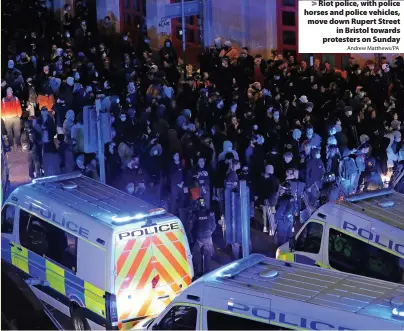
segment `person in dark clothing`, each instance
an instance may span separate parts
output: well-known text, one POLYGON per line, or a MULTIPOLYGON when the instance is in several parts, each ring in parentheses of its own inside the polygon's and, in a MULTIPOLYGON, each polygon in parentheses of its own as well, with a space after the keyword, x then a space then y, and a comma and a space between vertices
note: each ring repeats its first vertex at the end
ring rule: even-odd
POLYGON ((272 237, 275 233, 276 229, 276 224, 275 215, 276 211, 275 207, 277 206, 278 200, 280 183, 278 178, 274 174, 274 167, 270 164, 265 167, 265 171, 261 178, 261 182, 258 189, 255 191, 259 192, 258 200, 258 204, 263 207, 263 212, 264 232, 268 232, 272 237))
POLYGON ((185 189, 184 182, 185 184, 184 175, 184 170, 182 166, 180 158, 179 153, 175 153, 173 156, 173 161, 170 163, 168 171, 170 184, 170 212, 173 214, 178 215, 179 209, 183 207, 184 199, 184 187, 185 189))
POLYGON ((192 250, 195 272, 196 277, 200 277, 202 274, 206 274, 211 270, 210 263, 211 258, 214 253, 214 248, 212 239, 212 235, 216 228, 216 221, 214 215, 205 205, 203 198, 199 198, 197 202, 197 209, 194 216, 193 229, 193 234, 195 241, 193 245, 192 250))

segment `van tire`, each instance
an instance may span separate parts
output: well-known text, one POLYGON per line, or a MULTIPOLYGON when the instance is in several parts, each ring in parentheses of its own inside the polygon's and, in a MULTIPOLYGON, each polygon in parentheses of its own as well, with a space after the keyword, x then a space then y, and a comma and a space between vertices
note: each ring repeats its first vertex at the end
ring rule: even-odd
POLYGON ((80 308, 74 308, 72 307, 71 319, 73 326, 74 329, 79 331, 82 330, 91 330, 91 329, 84 314, 84 309, 80 308))

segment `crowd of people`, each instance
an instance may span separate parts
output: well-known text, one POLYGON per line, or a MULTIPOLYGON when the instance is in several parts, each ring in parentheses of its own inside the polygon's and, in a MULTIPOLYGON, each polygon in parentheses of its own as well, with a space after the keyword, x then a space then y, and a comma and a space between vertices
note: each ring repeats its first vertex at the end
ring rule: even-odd
MULTIPOLYGON (((212 46, 200 55, 199 70, 184 69, 172 42, 168 38, 157 54, 151 50, 147 29, 143 28, 135 43, 127 32, 117 37, 111 17, 106 17, 100 29, 89 23, 85 0, 76 0, 76 16, 72 18, 70 6, 66 5, 62 23, 54 22, 40 1, 25 9, 34 11, 28 24, 18 28, 15 21, 3 31, 5 66, 2 76, 2 136, 9 148, 21 149, 27 152, 30 178, 67 173, 78 170, 95 179, 99 179, 99 161, 96 154, 86 153, 83 120, 83 107, 94 104, 96 98, 102 98, 102 110, 110 113, 112 141, 105 146, 106 175, 108 184, 155 204, 164 206, 184 220, 182 212, 195 203, 217 220, 223 218, 225 213, 224 189, 237 189, 240 178, 247 180, 250 189, 251 203, 263 210, 265 229, 272 235, 278 234, 278 243, 282 244, 290 236, 294 221, 306 202, 301 197, 318 200, 321 194, 329 200, 336 200, 342 196, 381 188, 404 159, 404 148, 401 135, 404 104, 404 60, 399 55, 390 64, 384 56, 376 62, 369 60, 362 68, 350 57, 348 67, 339 69, 315 59, 313 64, 276 54, 268 60, 259 55, 252 56, 247 46, 240 50, 218 37, 212 46)), ((213 231, 211 221, 199 227, 199 246, 203 246, 203 237, 213 231)))

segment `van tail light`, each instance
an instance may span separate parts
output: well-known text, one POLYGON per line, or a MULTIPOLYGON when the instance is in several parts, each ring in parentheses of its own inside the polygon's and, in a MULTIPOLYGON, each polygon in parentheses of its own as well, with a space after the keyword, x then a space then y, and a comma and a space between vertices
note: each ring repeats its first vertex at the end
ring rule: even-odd
POLYGON ((155 289, 160 279, 160 277, 161 276, 157 275, 152 279, 152 288, 155 289))
POLYGON ((114 330, 118 329, 118 314, 117 309, 116 296, 112 294, 106 292, 105 296, 106 302, 106 306, 107 310, 106 311, 106 315, 107 323, 110 324, 107 328, 108 329, 114 330))

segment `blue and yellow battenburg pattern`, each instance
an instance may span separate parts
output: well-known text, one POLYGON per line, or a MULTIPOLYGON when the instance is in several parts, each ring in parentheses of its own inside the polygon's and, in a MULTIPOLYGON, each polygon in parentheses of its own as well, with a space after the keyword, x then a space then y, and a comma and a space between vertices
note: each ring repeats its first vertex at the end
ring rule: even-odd
POLYGON ((70 300, 77 302, 80 306, 88 309, 101 317, 106 318, 106 312, 105 291, 77 277, 73 272, 58 265, 38 255, 15 243, 11 242, 6 238, 2 237, 2 259, 18 268, 25 273, 38 280, 42 281, 44 285, 49 287, 70 300))

